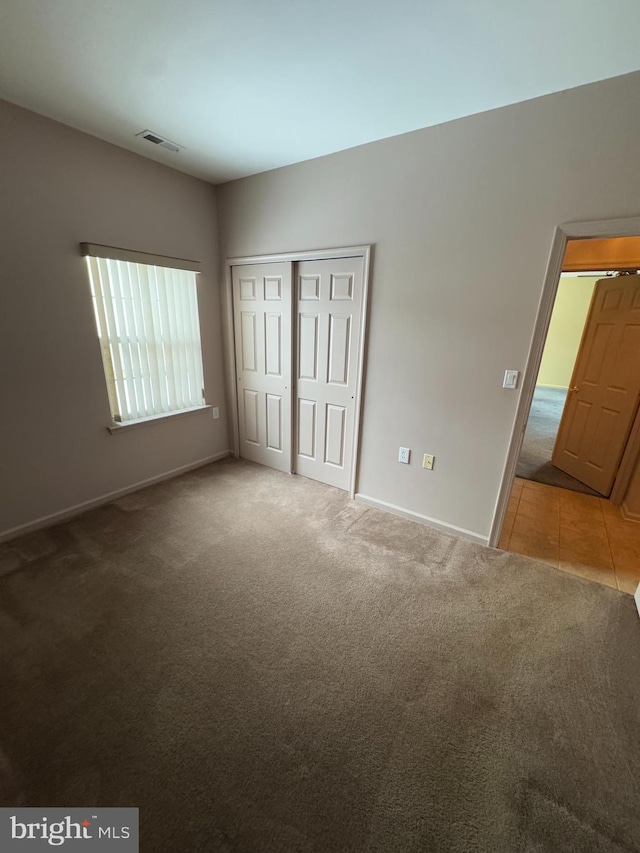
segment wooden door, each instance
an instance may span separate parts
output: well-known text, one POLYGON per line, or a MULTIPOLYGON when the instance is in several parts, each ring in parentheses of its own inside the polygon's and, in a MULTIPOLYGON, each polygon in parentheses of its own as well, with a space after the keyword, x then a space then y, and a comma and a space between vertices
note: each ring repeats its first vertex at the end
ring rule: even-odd
POLYGON ((274 263, 237 266, 232 268, 240 452, 240 456, 282 471, 291 472, 292 324, 291 263, 274 263))
POLYGON ((601 279, 596 284, 593 297, 552 457, 554 465, 608 498, 611 491, 637 409, 640 393, 640 275, 601 279))
POLYGON ((297 473, 345 490, 349 489, 353 454, 358 366, 360 355, 362 326, 363 258, 338 259, 300 262, 296 265, 295 282, 296 300, 296 388, 294 469, 297 473))

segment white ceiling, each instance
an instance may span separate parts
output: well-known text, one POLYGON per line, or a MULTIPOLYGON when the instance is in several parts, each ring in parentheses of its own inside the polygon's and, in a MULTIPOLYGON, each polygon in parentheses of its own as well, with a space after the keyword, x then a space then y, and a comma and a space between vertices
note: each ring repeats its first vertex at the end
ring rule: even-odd
POLYGON ((639 69, 640 2, 632 0, 309 0, 0 0, 0 97, 182 170, 218 183, 456 118, 639 69), (147 127, 186 147, 186 151, 173 156, 134 136, 147 127))

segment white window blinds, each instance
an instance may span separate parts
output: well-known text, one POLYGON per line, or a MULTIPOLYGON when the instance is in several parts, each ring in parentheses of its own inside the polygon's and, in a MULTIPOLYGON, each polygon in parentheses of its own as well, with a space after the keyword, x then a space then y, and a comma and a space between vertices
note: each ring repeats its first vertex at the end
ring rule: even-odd
POLYGON ((114 421, 125 422, 141 419, 203 405, 203 374, 197 300, 196 274, 192 271, 97 257, 87 257, 91 286, 109 398, 114 421))

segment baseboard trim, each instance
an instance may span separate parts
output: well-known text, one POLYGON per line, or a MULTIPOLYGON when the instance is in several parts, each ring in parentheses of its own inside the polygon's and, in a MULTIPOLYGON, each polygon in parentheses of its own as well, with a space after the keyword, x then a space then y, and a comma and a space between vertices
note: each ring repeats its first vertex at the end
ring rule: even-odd
POLYGON ((640 615, 640 584, 639 584, 634 595, 634 597, 636 605, 639 615, 640 615))
POLYGON ((54 525, 60 522, 76 516, 91 509, 152 485, 225 458, 233 454, 231 450, 226 450, 221 452, 174 469, 123 488, 72 506, 65 509, 12 528, 0 533, 0 543, 37 530, 54 525))
POLYGON ((541 388, 547 388, 551 389, 564 390, 568 391, 568 385, 554 385, 543 383, 536 383, 536 388, 540 387, 541 388))
POLYGON ((483 545, 488 545, 488 536, 483 536, 475 532, 438 520, 416 512, 357 492, 355 496, 355 501, 422 524, 433 528, 441 532, 462 537, 483 545))
POLYGON ((640 514, 629 511, 624 500, 620 507, 622 516, 626 520, 631 522, 640 523, 640 514))

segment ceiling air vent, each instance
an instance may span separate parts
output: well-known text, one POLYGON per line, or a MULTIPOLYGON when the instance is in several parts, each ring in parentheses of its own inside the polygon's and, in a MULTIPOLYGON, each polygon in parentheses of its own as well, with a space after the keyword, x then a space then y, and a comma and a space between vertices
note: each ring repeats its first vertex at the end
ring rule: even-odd
POLYGON ((162 137, 158 134, 149 130, 145 130, 135 135, 141 137, 145 140, 159 147, 178 154, 184 148, 175 143, 162 137))

